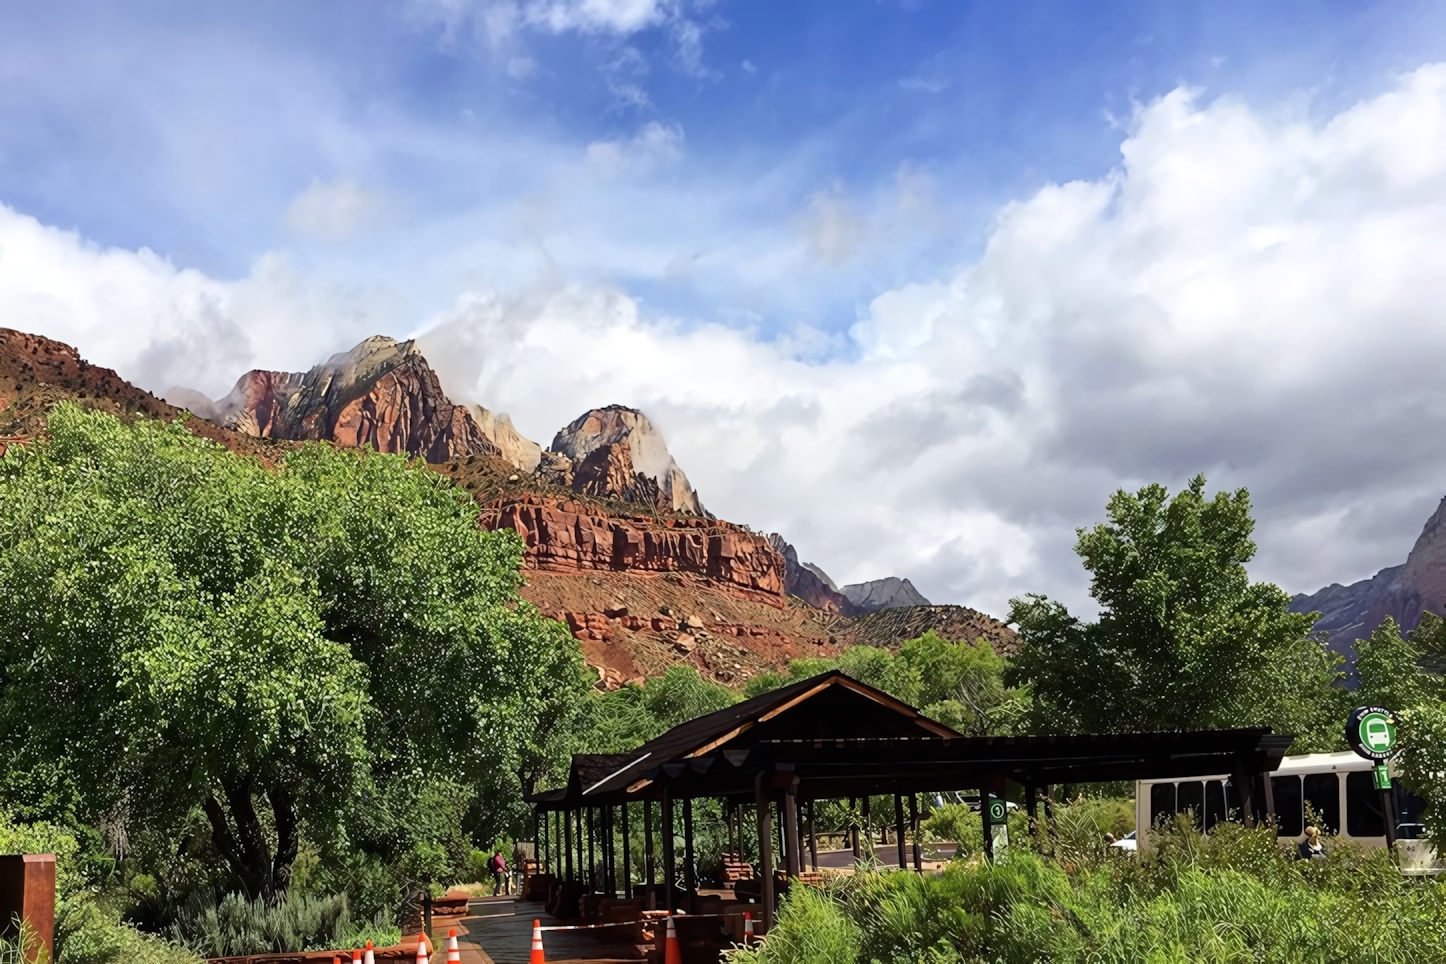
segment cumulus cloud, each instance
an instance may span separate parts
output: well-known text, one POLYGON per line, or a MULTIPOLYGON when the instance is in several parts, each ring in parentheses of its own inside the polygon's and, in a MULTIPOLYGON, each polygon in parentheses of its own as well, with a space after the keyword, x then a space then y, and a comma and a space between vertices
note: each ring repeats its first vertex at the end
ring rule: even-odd
POLYGON ((334 350, 342 327, 356 322, 348 313, 367 310, 344 297, 311 288, 296 278, 283 259, 273 256, 261 259, 245 279, 221 282, 194 270, 181 269, 152 252, 98 247, 70 232, 60 231, 0 204, 0 325, 45 335, 77 347, 86 358, 157 394, 179 384, 214 396, 225 393, 241 373, 257 364, 307 366, 334 350))
MULTIPOLYGON (((874 297, 850 333, 853 350, 813 364, 736 329, 651 317, 623 292, 570 286, 521 296, 469 295, 425 337, 446 360, 448 383, 517 414, 520 426, 543 439, 584 407, 619 401, 649 410, 711 508, 729 517, 781 530, 841 580, 908 574, 929 595, 1002 610, 1009 595, 1041 589, 1080 603, 1085 582, 1070 549, 1074 528, 1097 520, 1110 490, 1158 480, 1177 486, 1199 469, 1221 486, 1249 485, 1260 509, 1258 574, 1302 591, 1399 561, 1446 484, 1446 401, 1439 387, 1446 283, 1437 255, 1446 241, 1446 67, 1428 67, 1403 78, 1393 90, 1321 122, 1264 115, 1230 99, 1207 103, 1182 89, 1140 109, 1123 144, 1119 169, 1097 180, 1053 185, 1000 211, 981 257, 949 278, 903 286, 874 297)), ((850 236, 824 194, 815 245, 825 258, 847 256, 850 236)))

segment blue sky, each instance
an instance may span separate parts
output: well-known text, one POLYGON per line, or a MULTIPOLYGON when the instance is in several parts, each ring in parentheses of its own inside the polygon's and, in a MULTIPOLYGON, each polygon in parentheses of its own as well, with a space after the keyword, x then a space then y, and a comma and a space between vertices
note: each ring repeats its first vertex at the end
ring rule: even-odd
POLYGON ((710 509, 785 534, 842 580, 899 572, 936 597, 1001 609, 1010 594, 1040 588, 1078 601, 1083 587, 1068 545, 1116 485, 1182 481, 1197 470, 1256 492, 1263 524, 1261 574, 1305 591, 1399 561, 1446 485, 1445 452, 1384 443, 1441 434, 1435 398, 1400 395, 1401 371, 1363 370, 1360 332, 1378 329, 1399 358, 1435 351, 1431 282, 1441 188, 1432 165, 1439 93, 1431 65, 1446 60, 1446 6, 1425 2, 1204 3, 694 2, 687 0, 396 0, 384 3, 10 3, 0 14, 0 307, 9 325, 52 333, 156 392, 180 382, 219 395, 247 367, 302 368, 371 334, 424 335, 454 396, 504 410, 541 442, 583 408, 619 400, 653 413, 710 509), (1377 420, 1331 410, 1344 390, 1390 398, 1377 420), (1300 383, 1280 352, 1301 340, 1313 346, 1300 383), (1348 259, 1321 237, 1363 239, 1348 259))

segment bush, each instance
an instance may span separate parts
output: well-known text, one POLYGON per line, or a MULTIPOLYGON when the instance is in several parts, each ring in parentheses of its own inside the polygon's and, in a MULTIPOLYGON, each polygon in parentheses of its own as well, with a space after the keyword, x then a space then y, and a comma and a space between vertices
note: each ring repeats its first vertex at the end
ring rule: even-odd
POLYGON ((372 920, 353 920, 346 894, 323 896, 289 894, 279 902, 269 905, 261 900, 249 901, 239 894, 229 894, 216 905, 195 899, 179 913, 171 931, 175 941, 208 957, 282 953, 358 946, 369 939, 382 946, 400 942, 400 931, 381 914, 372 920))
MULTIPOLYGON (((995 863, 956 861, 940 874, 868 872, 835 881, 825 893, 796 886, 782 906, 774 933, 760 949, 732 952, 731 961, 753 964, 789 964, 827 960, 841 962, 1073 962, 1201 961, 1212 962, 1419 962, 1441 960, 1446 940, 1446 882, 1400 876, 1385 853, 1336 843, 1325 861, 1299 861, 1277 843, 1273 831, 1225 824, 1206 837, 1185 822, 1158 828, 1155 852, 1136 859, 1102 849, 1083 860, 1050 858, 1017 846, 995 863)), ((1076 828, 1083 834, 1090 812, 1075 807, 1076 828)))

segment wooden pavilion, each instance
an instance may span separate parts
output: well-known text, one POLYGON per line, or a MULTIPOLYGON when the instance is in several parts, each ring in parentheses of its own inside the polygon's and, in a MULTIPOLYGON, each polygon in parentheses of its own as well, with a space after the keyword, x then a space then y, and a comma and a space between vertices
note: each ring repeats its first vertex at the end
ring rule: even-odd
MULTIPOLYGON (((966 737, 883 692, 835 670, 784 687, 680 725, 625 754, 574 756, 566 786, 532 796, 543 865, 562 879, 583 881, 591 890, 633 897, 628 804, 641 803, 645 832, 644 878, 651 892, 658 855, 665 883, 676 881, 675 833, 660 833, 661 855, 654 849, 654 805, 662 828, 675 828, 674 807, 683 810, 684 890, 694 890, 692 800, 709 797, 724 800, 730 831, 741 845, 743 809, 751 804, 756 815, 764 924, 770 924, 774 903, 774 813, 780 821, 781 866, 790 878, 800 875, 805 849, 816 855, 814 834, 800 835, 799 810, 817 800, 893 795, 900 867, 906 866, 905 826, 914 828, 913 863, 920 866, 918 793, 975 790, 984 800, 1005 795, 1008 781, 1022 785, 1029 817, 1036 821, 1040 794, 1054 784, 1181 777, 1205 773, 1233 773, 1234 803, 1246 819, 1275 813, 1270 780, 1262 777, 1278 767, 1293 738, 1262 728, 1185 732, 966 737)), ((989 805, 981 805, 986 853, 993 858, 989 805)), ((673 887, 663 886, 670 911, 678 897, 673 887)))

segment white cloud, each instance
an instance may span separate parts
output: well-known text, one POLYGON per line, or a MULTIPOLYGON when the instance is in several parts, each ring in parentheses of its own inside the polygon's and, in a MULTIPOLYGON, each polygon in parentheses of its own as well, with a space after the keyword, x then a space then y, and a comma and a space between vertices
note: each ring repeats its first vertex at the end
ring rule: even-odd
POLYGON ((645 174, 680 157, 683 132, 679 126, 650 122, 642 127, 632 138, 626 140, 598 141, 589 144, 586 149, 587 162, 592 169, 605 177, 645 174))
MULTIPOLYGON (((1446 66, 1408 74, 1392 91, 1319 122, 1178 91, 1140 109, 1127 130, 1119 169, 1095 180, 1052 185, 999 211, 980 258, 944 276, 901 284, 870 299, 841 347, 810 331, 764 342, 744 320, 735 327, 662 317, 628 293, 589 283, 560 282, 509 296, 480 281, 432 323, 423 343, 454 395, 512 413, 521 431, 543 441, 586 407, 620 401, 649 411, 711 509, 759 528, 781 530, 841 582, 900 573, 933 597, 1001 612, 1009 595, 1040 589, 1079 603, 1085 580, 1070 550, 1074 527, 1096 521, 1111 489, 1159 480, 1174 485, 1201 469, 1218 485, 1249 485, 1259 508, 1260 575, 1306 591, 1399 561, 1446 484, 1446 398, 1440 388, 1446 292, 1446 66)), ((298 369, 375 331, 404 334, 403 326, 376 313, 368 293, 330 291, 269 257, 238 281, 219 282, 150 254, 102 249, 0 207, 0 314, 6 324, 63 339, 150 389, 183 382, 217 395, 251 364, 298 369)), ((878 244, 863 245, 864 219, 838 190, 816 194, 804 219, 817 256, 868 268, 878 244)), ((678 149, 679 134, 661 127, 589 150, 588 162, 622 174, 678 149)), ((733 273, 786 285, 789 275, 755 266, 784 249, 732 241, 733 273)), ((903 170, 895 189, 900 207, 912 210, 946 188, 903 170)), ((682 194, 666 196, 678 219, 696 216, 682 194)), ((620 177, 610 192, 628 200, 644 196, 620 177)), ((679 251, 646 251, 663 269, 679 251)), ((576 245, 604 245, 607 236, 580 235, 576 245)))
POLYGON ((346 178, 339 178, 329 182, 314 181, 291 201, 286 212, 286 223, 291 230, 303 235, 336 242, 344 241, 377 220, 383 209, 382 200, 377 194, 346 178))
MULTIPOLYGON (((1395 90, 1321 123, 1265 116, 1230 100, 1206 104, 1180 90, 1140 110, 1124 143, 1121 168, 1100 180, 1053 185, 1000 211, 982 258, 946 279, 903 286, 875 297, 850 334, 856 353, 813 364, 798 362, 790 344, 760 342, 742 331, 650 317, 624 293, 584 287, 550 289, 515 298, 469 295, 429 333, 450 383, 518 416, 519 426, 543 439, 584 407, 614 402, 641 406, 655 418, 708 505, 725 516, 783 531, 841 581, 902 573, 933 595, 1001 611, 1010 594, 1041 589, 1080 603, 1086 583, 1071 550, 1074 527, 1096 521, 1112 488, 1159 480, 1176 486, 1200 469, 1218 486, 1251 486, 1260 514, 1258 574, 1304 591, 1400 560, 1446 483, 1446 398, 1440 388, 1446 291, 1446 68, 1431 67, 1404 78, 1395 90)), ((829 191, 814 198, 814 245, 825 258, 845 258, 860 228, 836 212, 843 200, 829 191)))

